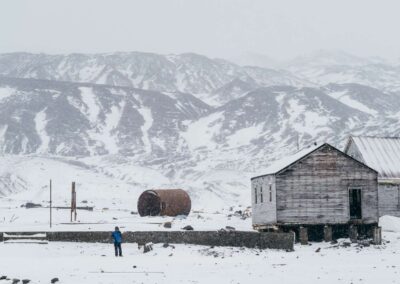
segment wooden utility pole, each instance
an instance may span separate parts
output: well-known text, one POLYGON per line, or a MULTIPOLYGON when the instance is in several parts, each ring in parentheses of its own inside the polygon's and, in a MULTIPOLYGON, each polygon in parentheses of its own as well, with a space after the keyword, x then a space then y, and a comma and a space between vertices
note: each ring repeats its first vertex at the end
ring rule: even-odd
POLYGON ((49 204, 50 210, 50 229, 52 226, 52 181, 50 178, 49 190, 50 188, 50 206, 49 204))
POLYGON ((72 223, 73 219, 75 222, 77 218, 76 203, 76 195, 75 182, 72 182, 71 200, 71 213, 70 220, 72 223))

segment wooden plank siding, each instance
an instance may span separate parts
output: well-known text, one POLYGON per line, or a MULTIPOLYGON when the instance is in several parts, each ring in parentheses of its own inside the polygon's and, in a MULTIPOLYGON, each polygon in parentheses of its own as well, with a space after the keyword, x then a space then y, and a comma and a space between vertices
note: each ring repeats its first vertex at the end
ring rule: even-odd
POLYGON ((275 179, 275 175, 268 175, 266 176, 260 177, 252 180, 251 184, 252 200, 252 220, 253 224, 258 224, 269 225, 277 223, 276 214, 276 200, 275 179), (263 200, 261 200, 261 187, 263 190, 263 200), (271 185, 271 197, 269 190, 271 185), (256 202, 256 191, 257 193, 257 204, 256 202))
MULTIPOLYGON (((369 166, 377 169, 379 173, 378 178, 378 189, 379 211, 379 216, 389 215, 392 216, 400 217, 400 176, 396 175, 389 177, 388 176, 390 172, 397 173, 400 166, 395 169, 388 170, 387 156, 391 157, 395 161, 400 162, 395 158, 398 152, 396 147, 391 147, 394 146, 390 143, 397 140, 400 138, 359 137, 355 138, 358 143, 365 142, 369 147, 360 148, 364 151, 361 151, 353 137, 349 137, 345 150, 345 153, 360 161, 365 163, 369 166), (363 155, 370 157, 370 162, 366 159, 364 159, 363 155), (386 169, 383 172, 382 169, 386 169)), ((396 142, 395 146, 398 145, 396 142)))
POLYGON ((281 172, 276 174, 276 196, 277 200, 276 209, 276 215, 277 223, 296 224, 340 224, 350 222, 349 203, 349 187, 361 188, 362 208, 362 223, 374 223, 378 222, 378 206, 377 173, 371 169, 349 157, 343 153, 327 144, 310 154, 281 172))
POLYGON ((379 183, 378 187, 379 197, 379 215, 381 216, 388 215, 393 216, 400 217, 400 184, 389 184, 379 183))

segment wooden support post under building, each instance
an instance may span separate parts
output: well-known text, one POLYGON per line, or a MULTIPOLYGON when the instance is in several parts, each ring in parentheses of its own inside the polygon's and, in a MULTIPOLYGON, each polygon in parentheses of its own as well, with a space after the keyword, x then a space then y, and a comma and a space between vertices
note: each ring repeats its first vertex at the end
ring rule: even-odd
POLYGON ((349 236, 350 240, 352 243, 356 243, 358 239, 358 233, 357 226, 353 225, 350 225, 349 228, 349 236))
POLYGON ((307 245, 308 243, 308 232, 307 228, 301 226, 299 229, 299 237, 301 245, 307 245))
POLYGON ((327 242, 331 242, 333 240, 332 233, 332 226, 325 225, 324 228, 324 241, 327 242))
POLYGON ((372 228, 373 235, 372 233, 373 237, 373 244, 376 245, 381 245, 382 243, 382 231, 381 227, 377 227, 379 226, 372 228))

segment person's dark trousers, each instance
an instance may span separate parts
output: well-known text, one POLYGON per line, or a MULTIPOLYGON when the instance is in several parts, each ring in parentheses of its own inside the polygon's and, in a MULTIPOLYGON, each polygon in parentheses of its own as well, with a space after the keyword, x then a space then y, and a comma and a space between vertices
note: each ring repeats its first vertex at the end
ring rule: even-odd
POLYGON ((122 256, 122 252, 121 243, 116 243, 115 241, 114 245, 115 251, 115 256, 122 256))

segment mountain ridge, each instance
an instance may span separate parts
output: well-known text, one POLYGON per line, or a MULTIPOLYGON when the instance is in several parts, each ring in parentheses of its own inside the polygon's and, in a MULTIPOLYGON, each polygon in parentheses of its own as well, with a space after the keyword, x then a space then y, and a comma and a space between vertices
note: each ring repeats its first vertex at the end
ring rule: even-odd
MULTIPOLYGON (((375 78, 365 84, 360 83, 358 77, 337 77, 342 71, 353 72, 353 67, 315 65, 291 67, 303 70, 294 76, 290 70, 277 70, 246 66, 241 67, 223 60, 215 60, 191 54, 167 58, 149 53, 144 57, 127 63, 117 54, 114 66, 106 65, 99 69, 96 62, 93 75, 86 56, 82 62, 79 55, 74 55, 71 64, 65 61, 62 69, 58 60, 53 67, 51 56, 41 55, 33 62, 30 54, 19 55, 28 58, 28 63, 0 54, 0 155, 7 156, 6 162, 15 159, 14 168, 45 163, 57 165, 64 169, 76 165, 116 183, 127 183, 137 188, 168 187, 185 187, 198 202, 203 203, 212 198, 223 204, 225 199, 231 203, 246 199, 250 176, 261 173, 273 161, 315 142, 329 142, 340 149, 349 134, 400 136, 400 108, 395 75, 386 78, 389 83, 374 85, 375 78), (93 79, 88 82, 74 82, 66 79, 93 79), (180 83, 183 87, 195 93, 177 91, 180 83), (122 69, 133 62, 139 63, 132 68, 122 69), (131 87, 136 84, 142 88, 131 87), (136 74, 127 71, 136 70, 136 74)), ((6 194, 29 189, 32 179, 24 175, 30 172, 19 171, 16 177, 11 170, 3 169, 0 173, 0 181, 6 194)), ((377 74, 380 69, 371 72, 372 65, 367 65, 368 73, 377 74)), ((391 73, 394 67, 388 66, 391 73)))

